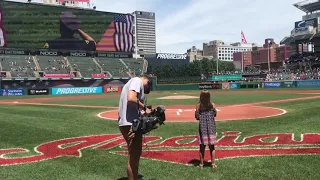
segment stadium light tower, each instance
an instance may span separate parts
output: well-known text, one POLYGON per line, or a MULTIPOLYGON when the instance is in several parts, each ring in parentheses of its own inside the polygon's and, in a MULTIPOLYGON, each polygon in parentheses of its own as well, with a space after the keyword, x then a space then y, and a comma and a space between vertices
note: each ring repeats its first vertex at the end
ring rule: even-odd
POLYGON ((268 67, 269 73, 271 71, 270 62, 270 47, 271 49, 270 45, 272 45, 272 42, 270 38, 267 40, 267 45, 268 57, 267 55, 268 61, 268 67))

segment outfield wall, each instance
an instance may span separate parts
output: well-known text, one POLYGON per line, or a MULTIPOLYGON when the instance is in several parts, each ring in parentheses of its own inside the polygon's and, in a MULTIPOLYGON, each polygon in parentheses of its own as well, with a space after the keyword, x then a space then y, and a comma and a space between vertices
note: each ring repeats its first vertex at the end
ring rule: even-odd
MULTIPOLYGON (((121 92, 123 85, 131 78, 9 78, 0 79, 0 96, 12 96, 35 95, 54 95, 77 94, 96 94, 116 92, 121 92)), ((154 76, 152 79, 152 90, 158 91, 175 90, 199 90, 203 89, 214 90, 220 90, 252 89, 261 88, 269 89, 286 88, 320 88, 320 80, 287 81, 267 82, 227 82, 213 83, 191 84, 157 84, 157 80, 154 76)))

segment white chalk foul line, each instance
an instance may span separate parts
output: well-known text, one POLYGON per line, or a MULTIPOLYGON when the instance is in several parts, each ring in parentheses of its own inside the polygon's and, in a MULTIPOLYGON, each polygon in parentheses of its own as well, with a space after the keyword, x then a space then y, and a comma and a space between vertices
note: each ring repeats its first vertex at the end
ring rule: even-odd
POLYGON ((193 112, 195 110, 183 110, 186 112, 193 112))

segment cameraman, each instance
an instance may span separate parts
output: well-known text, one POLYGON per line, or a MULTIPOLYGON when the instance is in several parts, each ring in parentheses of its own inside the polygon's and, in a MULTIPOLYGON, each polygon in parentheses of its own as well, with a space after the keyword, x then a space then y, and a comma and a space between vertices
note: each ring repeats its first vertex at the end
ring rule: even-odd
POLYGON ((128 157, 127 170, 128 180, 136 180, 138 177, 138 172, 139 162, 142 151, 142 134, 133 133, 132 128, 132 123, 134 119, 138 119, 140 116, 140 111, 142 110, 146 111, 146 107, 144 104, 144 94, 150 94, 151 83, 148 75, 141 75, 143 76, 131 78, 124 86, 122 90, 120 99, 119 103, 118 116, 118 122, 120 130, 123 136, 127 143, 128 147, 128 157))

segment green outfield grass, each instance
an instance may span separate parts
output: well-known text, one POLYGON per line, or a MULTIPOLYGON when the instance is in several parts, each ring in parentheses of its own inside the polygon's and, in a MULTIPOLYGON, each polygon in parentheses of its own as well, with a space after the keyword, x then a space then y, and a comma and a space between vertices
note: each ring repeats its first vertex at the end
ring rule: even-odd
MULTIPOLYGON (((40 144, 61 139, 83 136, 119 133, 116 121, 109 121, 95 116, 100 112, 108 110, 108 109, 77 108, 67 107, 23 105, 0 105, 0 149, 23 148, 32 152, 18 154, 13 157, 32 155, 36 155, 33 149, 40 144)), ((277 156, 247 157, 218 160, 216 169, 192 167, 182 165, 156 161, 148 159, 142 159, 140 165, 140 172, 146 180, 154 179, 159 180, 190 180, 223 179, 250 180, 263 179, 306 179, 311 180, 320 179, 319 169, 320 165, 320 155, 296 155, 294 156, 277 156)), ((0 166, 0 179, 7 180, 61 180, 113 180, 120 179, 126 176, 125 166, 127 158, 119 155, 111 154, 110 151, 123 150, 118 147, 108 150, 97 150, 89 148, 82 150, 82 157, 61 157, 40 162, 18 165, 0 166)), ((219 138, 224 131, 242 131, 241 137, 272 133, 294 133, 299 141, 300 133, 320 133, 319 123, 320 117, 320 103, 319 99, 305 101, 296 101, 288 103, 268 104, 270 106, 285 109, 288 113, 281 116, 253 120, 217 122, 217 129, 219 138)), ((221 94, 213 95, 212 99, 218 104, 236 104, 303 97, 312 95, 282 94, 221 94)), ((187 123, 168 123, 149 134, 153 136, 160 136, 164 139, 176 136, 189 135, 197 135, 198 125, 196 121, 187 123)), ((107 95, 105 98, 84 99, 64 101, 47 101, 42 103, 117 106, 118 98, 107 99, 107 95)), ((166 105, 181 104, 195 104, 198 100, 158 100, 151 95, 148 99, 148 103, 154 105, 162 104, 166 105)), ((165 92, 156 96, 164 96, 172 93, 165 92)), ((316 146, 320 147, 320 140, 316 146)))
MULTIPOLYGON (((316 95, 289 94, 267 94, 263 95, 259 94, 234 94, 230 95, 222 94, 218 94, 216 95, 212 95, 212 101, 217 104, 222 105, 249 103, 268 101, 284 99, 288 99, 305 97, 316 96, 316 95)), ((119 102, 119 97, 114 97, 110 98, 106 97, 105 98, 85 99, 58 101, 47 101, 43 103, 67 104, 83 105, 102 106, 117 106, 119 102)), ((147 96, 147 104, 154 105, 158 105, 163 104, 167 105, 196 104, 200 99, 187 99, 182 101, 180 100, 175 100, 167 99, 169 100, 158 99, 159 97, 163 97, 173 95, 169 93, 166 93, 159 96, 154 96, 151 94, 147 96)), ((179 93, 179 95, 183 95, 194 96, 198 97, 198 94, 194 94, 194 95, 179 93)))

